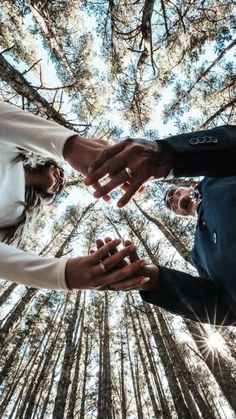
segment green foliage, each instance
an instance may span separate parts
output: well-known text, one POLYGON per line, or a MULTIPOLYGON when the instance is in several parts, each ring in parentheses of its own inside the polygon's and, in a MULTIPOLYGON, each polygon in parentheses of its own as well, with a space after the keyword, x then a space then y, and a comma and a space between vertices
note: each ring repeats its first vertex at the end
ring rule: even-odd
MULTIPOLYGON (((52 119, 87 135, 110 138, 116 141, 127 135, 144 137, 154 140, 177 131, 184 132, 235 121, 234 1, 228 0, 187 1, 65 0, 42 1, 38 0, 3 0, 0 7, 0 50, 12 70, 17 69, 23 77, 15 92, 14 77, 4 78, 0 71, 0 98, 41 116, 52 119)), ((235 332, 228 332, 223 352, 219 349, 206 360, 202 342, 206 342, 206 330, 191 330, 178 318, 143 305, 137 292, 130 295, 94 292, 83 294, 41 290, 34 293, 21 285, 8 292, 8 284, 1 282, 2 311, 1 328, 1 367, 2 376, 0 417, 24 417, 53 418, 53 409, 66 401, 65 412, 59 417, 104 418, 103 406, 110 409, 106 417, 123 418, 140 417, 188 417, 179 410, 181 405, 196 416, 222 418, 235 411, 235 332), (216 354, 215 370, 210 368, 216 354), (206 415, 202 398, 208 406, 206 415), (62 401, 59 396, 67 387, 62 401), (222 379, 221 364, 225 372, 222 379)), ((139 247, 139 254, 146 260, 194 273, 193 267, 185 261, 192 244, 194 223, 172 217, 163 207, 163 197, 170 183, 153 183, 148 186, 144 197, 140 197, 125 210, 118 210, 114 203, 121 191, 114 192, 111 206, 95 203, 90 191, 82 195, 78 186, 82 185, 82 178, 68 170, 68 181, 65 192, 54 206, 48 208, 24 242, 24 248, 45 256, 64 257, 88 254, 94 246, 95 240, 107 236, 129 238, 139 247)))

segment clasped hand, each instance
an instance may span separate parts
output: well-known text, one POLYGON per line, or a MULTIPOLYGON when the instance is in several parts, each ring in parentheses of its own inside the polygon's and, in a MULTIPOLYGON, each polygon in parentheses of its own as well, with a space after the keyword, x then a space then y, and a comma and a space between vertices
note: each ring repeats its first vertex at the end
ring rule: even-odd
POLYGON ((139 258, 128 265, 123 259, 131 255, 137 248, 131 244, 119 251, 117 251, 117 247, 121 242, 121 240, 111 240, 90 255, 85 257, 77 257, 69 259, 66 266, 66 280, 67 284, 70 289, 92 290, 100 290, 113 289, 117 291, 121 291, 140 286, 144 282, 146 281, 145 276, 140 270, 147 264, 144 260, 139 260, 139 258))

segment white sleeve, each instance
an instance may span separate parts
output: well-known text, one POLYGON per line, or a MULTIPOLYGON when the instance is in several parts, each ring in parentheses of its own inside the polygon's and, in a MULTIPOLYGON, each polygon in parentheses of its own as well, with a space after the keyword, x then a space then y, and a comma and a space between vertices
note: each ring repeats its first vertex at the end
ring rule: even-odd
POLYGON ((48 258, 46 257, 37 256, 29 252, 24 252, 12 246, 0 242, 0 278, 35 288, 60 289, 68 290, 65 280, 65 270, 67 259, 48 258))
POLYGON ((42 118, 0 101, 0 144, 16 147, 20 147, 27 150, 46 157, 63 159, 63 150, 66 140, 77 133, 62 126, 52 121, 46 120, 42 118))

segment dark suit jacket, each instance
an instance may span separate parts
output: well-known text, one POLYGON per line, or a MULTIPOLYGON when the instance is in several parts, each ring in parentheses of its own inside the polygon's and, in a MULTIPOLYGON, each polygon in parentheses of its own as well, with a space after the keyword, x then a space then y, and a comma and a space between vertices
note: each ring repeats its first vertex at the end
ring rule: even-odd
POLYGON ((171 269, 160 267, 160 286, 158 291, 152 292, 140 292, 142 298, 146 301, 167 309, 173 313, 182 315, 193 320, 216 324, 230 325, 236 323, 236 175, 236 135, 236 126, 224 126, 215 129, 170 137, 164 140, 165 145, 171 149, 175 156, 174 169, 174 176, 206 176, 199 186, 203 198, 198 208, 198 221, 196 230, 194 247, 192 251, 193 260, 198 271, 199 277, 195 277, 188 274, 171 269))

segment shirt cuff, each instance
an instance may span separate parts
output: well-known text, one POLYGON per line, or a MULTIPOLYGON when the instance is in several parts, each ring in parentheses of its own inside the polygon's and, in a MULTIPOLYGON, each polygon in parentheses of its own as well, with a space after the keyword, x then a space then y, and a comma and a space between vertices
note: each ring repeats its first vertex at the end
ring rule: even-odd
POLYGON ((172 168, 164 179, 165 180, 172 180, 174 177, 174 172, 172 168))

